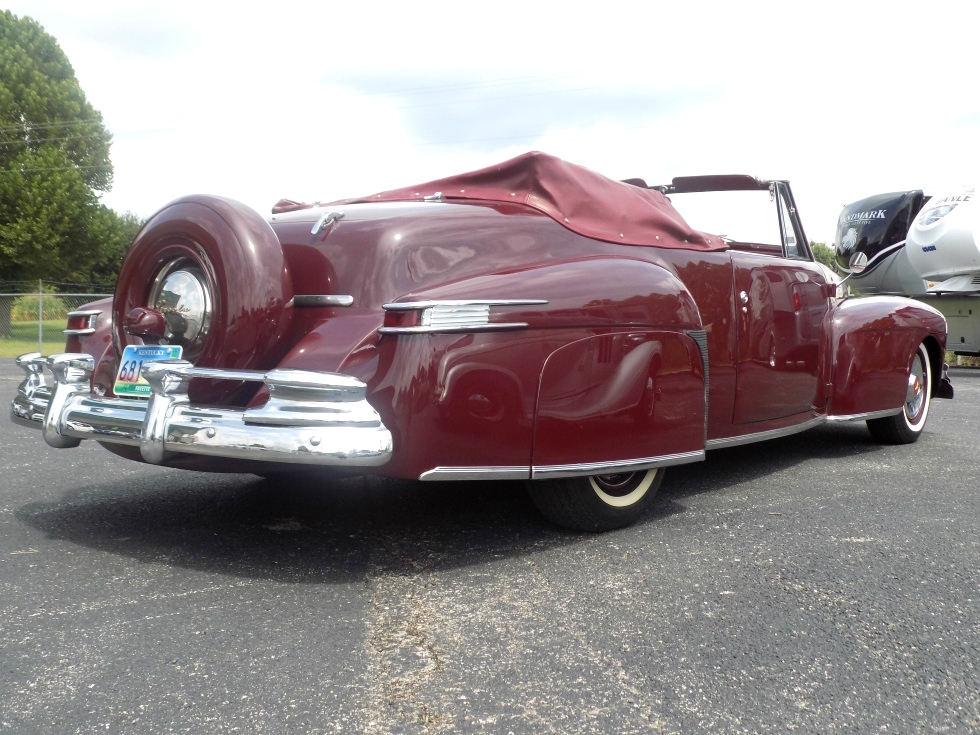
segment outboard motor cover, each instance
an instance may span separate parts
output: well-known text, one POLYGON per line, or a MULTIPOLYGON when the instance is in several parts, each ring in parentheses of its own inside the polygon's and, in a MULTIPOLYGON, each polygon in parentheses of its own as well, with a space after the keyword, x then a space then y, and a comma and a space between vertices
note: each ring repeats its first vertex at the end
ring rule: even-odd
POLYGON ((886 260, 888 255, 901 249, 904 245, 910 225, 922 206, 924 196, 921 190, 876 195, 845 206, 839 218, 836 237, 836 263, 846 273, 851 273, 854 265, 865 267, 862 277, 876 269, 886 260))
POLYGON ((963 188, 946 192, 930 198, 913 222, 908 234, 907 253, 911 265, 921 276, 944 284, 933 284, 934 288, 945 291, 980 291, 980 244, 977 239, 980 234, 980 202, 973 188, 963 188), (963 283, 948 283, 955 278, 963 283))

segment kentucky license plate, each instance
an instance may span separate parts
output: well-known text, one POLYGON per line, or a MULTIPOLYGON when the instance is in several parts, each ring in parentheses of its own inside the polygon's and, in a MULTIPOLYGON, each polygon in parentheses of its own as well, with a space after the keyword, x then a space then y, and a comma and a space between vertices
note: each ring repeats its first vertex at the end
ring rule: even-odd
POLYGON ((129 396, 143 398, 149 398, 151 391, 149 384, 141 375, 141 369, 144 364, 157 361, 180 358, 182 353, 182 346, 130 345, 125 347, 113 390, 117 396, 129 396))

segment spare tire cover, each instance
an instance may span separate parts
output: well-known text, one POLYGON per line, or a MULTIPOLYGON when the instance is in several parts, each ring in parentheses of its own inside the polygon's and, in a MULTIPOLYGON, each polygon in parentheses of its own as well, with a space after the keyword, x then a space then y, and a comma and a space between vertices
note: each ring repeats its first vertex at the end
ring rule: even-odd
MULTIPOLYGON (((141 344, 141 339, 125 333, 124 319, 135 307, 148 307, 154 285, 163 273, 180 268, 194 273, 206 293, 211 314, 194 343, 184 347, 184 357, 199 366, 239 369, 271 369, 283 355, 292 317, 293 287, 280 242, 268 222, 252 209, 236 201, 220 197, 198 195, 177 199, 159 210, 139 231, 126 256, 115 289, 113 308, 113 338, 117 362, 127 344, 141 344)), ((223 402, 241 386, 238 382, 193 380, 191 387, 191 401, 223 402)))

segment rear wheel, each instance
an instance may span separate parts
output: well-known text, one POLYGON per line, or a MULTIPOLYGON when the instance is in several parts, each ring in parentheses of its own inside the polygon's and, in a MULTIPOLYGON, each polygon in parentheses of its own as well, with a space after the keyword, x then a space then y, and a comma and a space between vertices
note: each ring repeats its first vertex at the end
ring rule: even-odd
POLYGON ((873 437, 882 443, 895 444, 908 444, 916 442, 924 429, 931 403, 932 381, 931 367, 927 350, 923 342, 919 347, 914 357, 909 371, 907 392, 902 412, 896 415, 867 421, 867 425, 873 437))
POLYGON ((649 470, 528 482, 528 490, 534 504, 547 519, 559 526, 573 530, 600 532, 621 528, 632 524, 648 511, 652 505, 665 473, 664 467, 649 470))

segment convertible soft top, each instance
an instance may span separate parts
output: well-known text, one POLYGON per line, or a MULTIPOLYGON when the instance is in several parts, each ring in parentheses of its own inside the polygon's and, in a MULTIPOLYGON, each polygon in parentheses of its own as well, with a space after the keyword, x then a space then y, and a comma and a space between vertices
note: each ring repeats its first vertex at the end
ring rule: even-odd
POLYGON ((333 203, 344 204, 385 201, 416 201, 441 195, 442 200, 474 200, 518 203, 537 209, 578 234, 595 239, 624 244, 702 250, 723 250, 727 247, 721 237, 693 230, 661 192, 610 179, 583 167, 540 152, 528 152, 505 162, 474 171, 411 186, 333 203))

